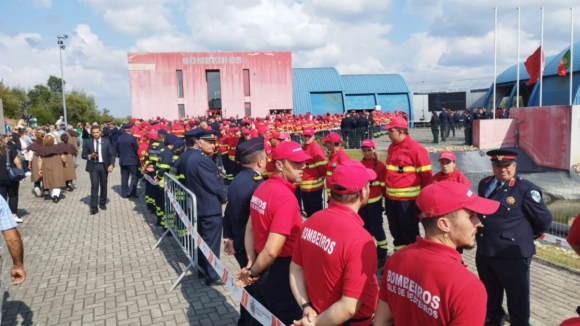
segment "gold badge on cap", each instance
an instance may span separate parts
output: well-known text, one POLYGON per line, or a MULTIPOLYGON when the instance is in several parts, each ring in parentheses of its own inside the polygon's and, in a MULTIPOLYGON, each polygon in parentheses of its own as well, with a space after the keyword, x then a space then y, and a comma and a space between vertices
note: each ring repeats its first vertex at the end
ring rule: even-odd
POLYGON ((506 198, 506 203, 512 205, 515 203, 515 198, 512 196, 510 196, 506 198))
POLYGON ((498 161, 502 161, 504 157, 504 155, 497 155, 497 159, 498 161))

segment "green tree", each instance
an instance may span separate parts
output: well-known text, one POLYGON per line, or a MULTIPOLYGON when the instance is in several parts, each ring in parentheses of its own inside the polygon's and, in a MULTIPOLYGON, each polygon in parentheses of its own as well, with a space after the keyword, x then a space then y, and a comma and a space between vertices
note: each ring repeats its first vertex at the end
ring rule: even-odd
POLYGON ((3 80, 0 80, 0 99, 2 99, 3 104, 4 116, 8 118, 15 119, 20 118, 22 112, 21 107, 20 101, 17 95, 8 87, 4 85, 3 80))
POLYGON ((99 122, 104 123, 102 122, 109 121, 114 121, 114 117, 110 114, 110 111, 106 108, 104 108, 100 116, 100 118, 99 122))
POLYGON ((62 94, 62 79, 58 77, 51 75, 48 80, 47 83, 48 88, 49 88, 52 93, 62 94))
POLYGON ((51 100, 52 94, 50 90, 47 86, 38 84, 33 87, 35 88, 29 89, 28 96, 30 100, 30 105, 33 107, 37 106, 41 106, 45 107, 49 104, 51 100))
POLYGON ((37 123, 39 126, 48 124, 52 124, 55 122, 54 119, 50 113, 46 108, 37 106, 33 107, 28 110, 30 115, 34 115, 37 119, 37 123))

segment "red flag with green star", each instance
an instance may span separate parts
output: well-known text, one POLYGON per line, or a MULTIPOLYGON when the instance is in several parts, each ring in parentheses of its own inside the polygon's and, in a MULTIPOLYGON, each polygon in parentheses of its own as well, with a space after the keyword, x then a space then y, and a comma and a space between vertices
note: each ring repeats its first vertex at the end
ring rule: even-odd
POLYGON ((570 67, 570 54, 571 56, 570 50, 568 50, 561 59, 558 65, 557 72, 558 70, 558 75, 562 76, 566 76, 567 69, 568 70, 570 67))

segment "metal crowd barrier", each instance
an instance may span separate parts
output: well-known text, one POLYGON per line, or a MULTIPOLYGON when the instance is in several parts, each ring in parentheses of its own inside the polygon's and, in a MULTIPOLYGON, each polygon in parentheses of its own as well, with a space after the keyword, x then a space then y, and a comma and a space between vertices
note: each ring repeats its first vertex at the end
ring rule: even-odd
MULTIPOLYGON (((154 247, 154 249, 158 247, 163 239, 170 232, 186 255, 190 263, 183 271, 176 282, 172 286, 171 291, 178 285, 189 269, 198 266, 198 262, 197 249, 207 258, 209 263, 214 269, 234 296, 248 311, 251 315, 263 325, 270 326, 285 326, 282 322, 246 291, 246 290, 235 285, 236 279, 235 273, 228 270, 220 259, 211 251, 209 247, 197 232, 197 204, 195 195, 174 178, 166 174, 164 182, 166 225, 168 229, 160 238, 154 247)), ((155 185, 159 184, 145 174, 145 179, 155 185)))
MULTIPOLYGON (((189 264, 182 272, 171 288, 172 291, 178 285, 189 270, 198 266, 198 255, 197 246, 194 240, 188 233, 188 225, 192 225, 194 229, 197 229, 197 203, 195 195, 183 185, 169 174, 165 174, 164 181, 165 211, 165 224, 167 229, 152 249, 156 249, 167 235, 171 234, 186 256, 189 262, 189 264), (190 222, 186 225, 183 220, 185 219, 190 222)), ((147 177, 148 182, 154 181, 147 177)))

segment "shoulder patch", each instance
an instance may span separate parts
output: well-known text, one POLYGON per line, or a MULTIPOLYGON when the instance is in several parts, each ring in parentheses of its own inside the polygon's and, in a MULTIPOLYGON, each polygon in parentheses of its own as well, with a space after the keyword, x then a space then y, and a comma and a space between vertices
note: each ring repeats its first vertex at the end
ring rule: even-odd
POLYGON ((485 179, 485 183, 489 183, 493 178, 494 177, 488 177, 488 178, 486 181, 485 179))
POLYGON ((543 200, 542 199, 540 192, 536 190, 532 190, 531 189, 530 194, 532 198, 535 202, 539 203, 543 200))
POLYGON ((253 179, 256 181, 262 180, 263 179, 261 175, 256 175, 252 177, 254 178, 253 179))

